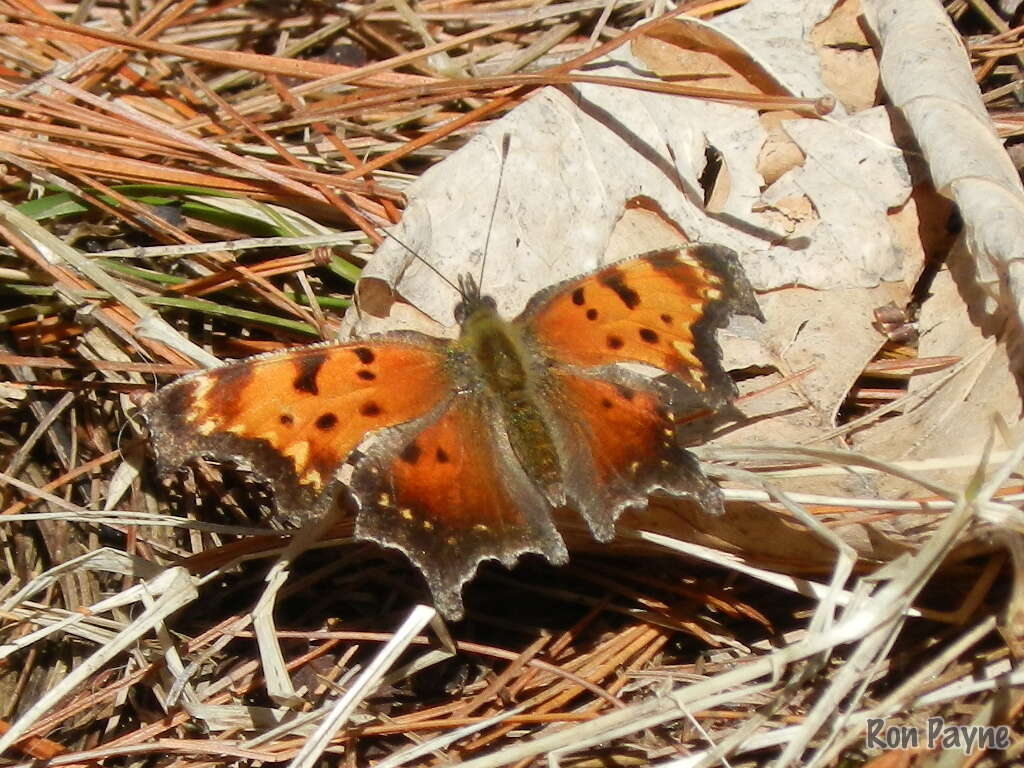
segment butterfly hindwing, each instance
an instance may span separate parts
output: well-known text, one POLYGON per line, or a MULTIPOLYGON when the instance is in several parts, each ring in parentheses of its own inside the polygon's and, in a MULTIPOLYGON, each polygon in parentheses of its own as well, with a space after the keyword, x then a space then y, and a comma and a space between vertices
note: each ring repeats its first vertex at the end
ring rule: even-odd
POLYGON ((197 455, 251 466, 256 475, 272 484, 279 508, 286 518, 324 510, 338 468, 370 432, 424 416, 445 396, 448 385, 444 362, 444 342, 421 334, 405 333, 345 344, 323 344, 252 358, 187 376, 159 391, 144 408, 160 465, 164 470, 177 468, 197 455))
POLYGON ((552 523, 550 506, 513 457, 506 434, 499 428, 500 418, 473 395, 458 395, 437 414, 422 423, 388 430, 357 465, 350 484, 360 506, 356 524, 356 535, 402 550, 424 574, 439 609, 450 618, 460 618, 463 612, 461 593, 463 583, 470 579, 482 559, 498 559, 510 568, 522 552, 540 553, 556 564, 566 563, 568 556, 563 541, 552 523))
POLYGON ((526 326, 544 353, 565 364, 587 369, 627 362, 646 364, 673 375, 710 405, 716 407, 733 395, 732 385, 721 366, 715 331, 725 324, 731 311, 761 317, 751 290, 732 252, 722 247, 698 244, 653 251, 554 286, 535 295, 517 321, 526 326))
POLYGON ((598 540, 607 541, 613 537, 615 521, 625 508, 644 506, 652 492, 659 489, 674 496, 686 496, 695 500, 711 513, 720 512, 722 505, 720 492, 701 472, 695 459, 679 446, 672 414, 669 407, 670 392, 651 382, 623 371, 605 370, 600 378, 557 369, 553 374, 557 387, 559 407, 551 416, 562 446, 565 491, 598 540))

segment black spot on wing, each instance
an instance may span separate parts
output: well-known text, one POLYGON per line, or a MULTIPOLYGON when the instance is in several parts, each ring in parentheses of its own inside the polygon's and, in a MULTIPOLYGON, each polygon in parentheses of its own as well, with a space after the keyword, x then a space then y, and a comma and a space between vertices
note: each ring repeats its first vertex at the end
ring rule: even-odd
POLYGON ((601 278, 602 284, 611 289, 628 309, 633 310, 640 304, 640 296, 636 291, 626 284, 620 271, 613 269, 606 275, 601 278))
POLYGON ((417 463, 422 453, 422 449, 414 442, 410 442, 399 454, 399 458, 403 461, 409 464, 413 464, 417 463))
POLYGON ((293 388, 297 391, 315 395, 319 393, 317 382, 318 375, 326 359, 326 354, 321 352, 304 356, 296 359, 297 373, 293 383, 293 388))
POLYGON ((599 314, 597 309, 593 308, 589 308, 586 313, 586 318, 592 321, 597 319, 599 314))
POLYGON ((608 348, 615 350, 621 349, 624 345, 624 341, 621 337, 614 335, 608 335, 606 341, 608 348))
POLYGON ((368 365, 375 361, 375 355, 371 349, 367 347, 357 347, 352 350, 361 363, 368 365))
POLYGON ((448 463, 450 460, 449 454, 442 448, 438 447, 435 454, 436 461, 439 463, 448 463))
POLYGON ((658 342, 660 337, 656 332, 648 328, 640 328, 639 333, 642 340, 650 344, 654 344, 658 342))
POLYGON ((338 424, 338 418, 334 413, 326 412, 318 417, 315 422, 315 427, 323 431, 327 431, 332 429, 338 424))
POLYGON ((291 426, 294 422, 294 418, 291 414, 283 413, 279 417, 279 423, 285 426, 291 426))
POLYGON ((244 364, 235 364, 212 370, 208 375, 216 382, 214 389, 221 388, 225 391, 230 391, 234 395, 246 387, 252 375, 252 367, 244 364))
POLYGON ((359 379, 366 381, 372 381, 376 379, 376 375, 371 371, 364 369, 360 369, 356 374, 359 379))
POLYGON ((368 417, 373 417, 379 415, 382 411, 381 407, 375 401, 367 401, 361 405, 359 411, 361 415, 368 417))
POLYGON ((577 287, 573 292, 571 296, 571 300, 575 305, 580 306, 584 305, 585 301, 584 289, 581 287, 577 287))

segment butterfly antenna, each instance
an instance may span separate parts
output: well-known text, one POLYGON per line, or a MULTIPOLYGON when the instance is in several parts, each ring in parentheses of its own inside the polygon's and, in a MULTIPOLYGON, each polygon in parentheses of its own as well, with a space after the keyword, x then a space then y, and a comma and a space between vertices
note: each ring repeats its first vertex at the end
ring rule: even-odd
POLYGON ((502 138, 500 163, 498 180, 491 213, 485 240, 484 247, 477 285, 482 286, 487 257, 489 249, 489 244, 493 227, 503 179, 505 164, 509 152, 510 144, 510 134, 506 133, 502 138))
POLYGON ((382 233, 387 237, 393 240, 406 250, 412 256, 425 266, 445 283, 458 292, 461 298, 465 299, 465 294, 461 286, 455 283, 447 277, 432 264, 418 253, 414 249, 392 233, 382 230, 382 233))

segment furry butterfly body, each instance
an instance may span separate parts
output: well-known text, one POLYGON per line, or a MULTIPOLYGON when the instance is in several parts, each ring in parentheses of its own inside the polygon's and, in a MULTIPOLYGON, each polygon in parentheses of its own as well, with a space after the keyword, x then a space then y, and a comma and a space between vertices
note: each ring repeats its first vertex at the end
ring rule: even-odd
POLYGON ((720 493, 682 446, 693 442, 684 418, 726 410, 734 388, 722 368, 715 333, 733 311, 760 317, 755 299, 731 252, 714 246, 694 245, 642 255, 540 291, 515 320, 505 320, 471 278, 461 280, 463 299, 455 310, 460 336, 452 341, 411 332, 393 332, 353 342, 316 345, 253 358, 188 376, 161 390, 145 408, 160 465, 171 469, 198 455, 244 464, 272 486, 280 512, 291 519, 323 514, 346 493, 357 505, 356 536, 401 550, 423 572, 439 609, 451 619, 463 615, 461 589, 483 559, 498 559, 510 567, 523 552, 539 553, 557 565, 568 560, 567 550, 553 522, 553 510, 567 505, 578 511, 597 540, 612 539, 616 520, 625 508, 644 505, 652 491, 692 497, 713 513, 721 508, 720 493), (638 364, 662 375, 655 380, 622 364, 638 364), (345 463, 353 466, 345 485, 338 474, 345 463))

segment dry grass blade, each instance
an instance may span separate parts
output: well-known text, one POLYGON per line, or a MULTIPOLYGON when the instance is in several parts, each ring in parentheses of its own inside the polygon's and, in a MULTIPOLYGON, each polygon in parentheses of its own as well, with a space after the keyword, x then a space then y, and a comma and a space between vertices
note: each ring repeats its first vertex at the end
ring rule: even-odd
POLYGON ((290 768, 309 768, 319 759, 338 730, 352 714, 363 698, 367 696, 404 651, 415 636, 422 629, 437 615, 433 607, 417 606, 393 637, 352 684, 349 690, 329 710, 317 730, 290 763, 290 768))
MULTIPOLYGON (((1019 168, 1024 167, 1023 28, 1001 2, 891 0, 687 0, 668 9, 635 0, 299 3, 182 0, 65 3, 0 0, 0 617, 0 752, 12 764, 222 766, 244 763, 314 766, 858 765, 887 758, 865 738, 871 722, 914 730, 925 720, 1012 738, 1008 749, 932 750, 934 763, 1009 764, 1023 751, 1024 487, 1018 334, 1021 285, 1019 168), (609 261, 703 239, 738 251, 767 323, 737 317, 719 336, 745 419, 703 432, 694 453, 723 492, 725 515, 655 493, 648 509, 624 511, 614 541, 598 544, 572 512, 556 520, 572 554, 563 568, 525 556, 513 571, 486 562, 465 590, 466 620, 441 623, 419 574, 398 554, 360 539, 347 498, 328 516, 283 518, 272 487, 254 481, 249 465, 197 460, 161 478, 139 410, 161 384, 225 361, 397 326, 437 331, 452 315, 459 275, 480 275, 503 313, 517 313, 535 291, 609 261), (905 111, 921 152, 902 135, 885 93, 905 111), (967 235, 956 245, 951 202, 960 203, 967 235)), ((680 413, 679 435, 701 422, 680 413)))
POLYGON ((195 599, 197 594, 191 579, 184 569, 168 569, 157 576, 151 584, 143 584, 131 592, 89 607, 92 612, 101 613, 126 602, 150 603, 140 615, 113 638, 111 642, 103 646, 24 712, 16 723, 0 736, 0 751, 5 750, 25 735, 38 719, 63 700, 80 685, 105 667, 109 661, 136 643, 139 638, 163 623, 172 614, 195 599), (155 601, 149 600, 150 596, 158 596, 155 601))
MULTIPOLYGON (((976 511, 974 502, 963 501, 947 518, 921 551, 891 573, 892 579, 882 586, 869 588, 870 600, 866 594, 843 613, 835 624, 768 656, 706 681, 687 686, 640 705, 605 716, 585 725, 572 727, 494 755, 465 762, 471 768, 486 768, 509 764, 528 757, 561 750, 577 751, 613 738, 643 730, 678 717, 680 712, 693 712, 769 690, 774 686, 777 671, 825 651, 845 644, 870 638, 883 644, 891 642, 894 636, 894 622, 901 621, 930 574, 938 567, 976 511), (721 690, 741 686, 725 694, 721 690)), ((822 722, 811 718, 801 727, 788 732, 787 749, 779 759, 779 765, 787 765, 807 748, 808 741, 822 722)), ((834 687, 862 682, 867 678, 858 663, 852 663, 846 677, 833 682, 834 687)), ((842 691, 835 699, 820 697, 818 711, 833 712, 836 702, 845 698, 847 691, 842 691)), ((856 652, 871 655, 877 652, 875 644, 860 642, 856 652)), ((737 744, 734 748, 742 752, 745 745, 737 744)), ((1016 460, 1024 455, 1023 445, 1016 460)), ((711 755, 719 755, 718 750, 713 748, 711 755)))

